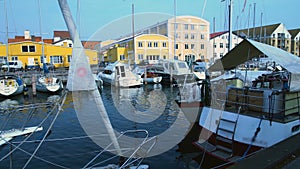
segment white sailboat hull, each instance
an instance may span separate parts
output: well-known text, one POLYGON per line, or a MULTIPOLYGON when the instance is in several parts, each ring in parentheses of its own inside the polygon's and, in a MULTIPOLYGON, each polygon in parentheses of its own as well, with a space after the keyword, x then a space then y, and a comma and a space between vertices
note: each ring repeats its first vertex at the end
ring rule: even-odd
POLYGON ((39 78, 37 83, 36 86, 36 90, 40 92, 47 92, 52 93, 57 92, 63 88, 63 85, 62 82, 57 78, 52 77, 51 80, 46 79, 48 78, 43 77, 39 78))
POLYGON ((0 96, 2 96, 7 97, 21 94, 23 91, 24 86, 20 83, 20 85, 15 78, 5 77, 1 79, 0 80, 0 96))

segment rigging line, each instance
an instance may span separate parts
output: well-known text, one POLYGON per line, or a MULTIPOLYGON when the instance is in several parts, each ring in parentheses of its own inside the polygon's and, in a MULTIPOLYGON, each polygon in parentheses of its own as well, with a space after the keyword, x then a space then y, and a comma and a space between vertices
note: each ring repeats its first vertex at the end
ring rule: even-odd
MULTIPOLYGON (((61 165, 54 163, 48 160, 42 158, 35 155, 34 154, 34 158, 35 158, 42 161, 55 166, 58 167, 67 169, 68 168, 61 165)), ((8 144, 15 147, 21 151, 27 154, 28 155, 33 155, 27 151, 23 149, 18 146, 17 146, 10 142, 7 142, 8 144)))
MULTIPOLYGON (((102 134, 98 135, 84 136, 82 136, 68 137, 64 138, 50 139, 45 139, 44 142, 48 142, 63 141, 72 140, 79 139, 83 139, 87 138, 96 137, 108 136, 108 134, 102 134)), ((40 140, 32 140, 28 141, 25 141, 25 143, 32 143, 42 141, 40 140)), ((21 143, 19 142, 12 142, 15 143, 21 143)))
MULTIPOLYGON (((24 139, 18 146, 8 153, 3 157, 0 159, 0 162, 4 160, 6 158, 11 154, 18 148, 28 140, 33 134, 37 129, 37 128, 30 134, 29 135, 29 136, 24 139)), ((52 113, 56 108, 56 106, 53 107, 53 108, 41 122, 38 126, 38 127, 42 127, 40 126, 49 118, 52 113)))
POLYGON ((44 140, 45 140, 53 125, 57 118, 60 113, 61 112, 63 111, 62 106, 64 103, 66 99, 66 95, 67 97, 66 93, 63 97, 64 97, 61 104, 57 103, 58 106, 58 110, 56 114, 54 120, 53 118, 52 122, 49 127, 42 140, 37 147, 34 152, 23 167, 23 169, 25 169, 31 160, 38 150, 42 144, 44 140))

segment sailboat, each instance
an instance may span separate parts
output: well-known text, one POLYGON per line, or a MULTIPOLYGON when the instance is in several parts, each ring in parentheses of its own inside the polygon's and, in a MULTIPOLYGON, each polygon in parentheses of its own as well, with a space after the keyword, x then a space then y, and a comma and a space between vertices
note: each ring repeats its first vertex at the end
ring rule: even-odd
MULTIPOLYGON (((10 74, 0 75, 0 96, 4 97, 8 97, 21 94, 23 91, 24 87, 22 79, 19 76, 10 74)), ((9 53, 8 55, 9 50, 8 37, 8 32, 7 17, 7 13, 6 16, 6 37, 7 41, 6 46, 6 57, 8 61, 9 53)), ((9 63, 7 60, 7 64, 9 63)), ((6 9, 6 6, 5 7, 6 9)), ((9 66, 8 67, 9 69, 9 66)))
POLYGON ((21 78, 15 75, 10 75, 10 74, 8 75, 1 75, 0 78, 0 96, 5 97, 9 97, 21 94, 23 93, 24 86, 23 82, 21 78))
POLYGON ((88 61, 87 56, 86 56, 70 11, 68 4, 66 0, 58 0, 63 16, 74 44, 71 64, 70 65, 66 89, 72 92, 74 106, 78 119, 80 122, 87 135, 100 134, 107 135, 106 139, 91 138, 95 143, 104 149, 82 168, 100 167, 95 164, 91 164, 105 151, 108 151, 122 157, 127 157, 128 159, 121 165, 115 168, 124 168, 133 164, 138 161, 136 168, 141 166, 141 161, 149 152, 153 147, 156 140, 155 137, 148 138, 148 131, 143 130, 119 132, 114 130, 111 123, 103 103, 88 61), (135 132, 142 132, 146 134, 146 138, 131 138, 135 141, 124 141, 130 137, 124 135, 127 133, 132 133, 135 132), (129 149, 133 151, 126 151, 129 149))
POLYGON ((49 73, 49 71, 46 66, 44 62, 43 65, 44 75, 38 78, 36 85, 36 90, 40 92, 44 92, 53 93, 60 91, 62 88, 63 90, 63 84, 61 80, 53 75, 53 73, 49 73))

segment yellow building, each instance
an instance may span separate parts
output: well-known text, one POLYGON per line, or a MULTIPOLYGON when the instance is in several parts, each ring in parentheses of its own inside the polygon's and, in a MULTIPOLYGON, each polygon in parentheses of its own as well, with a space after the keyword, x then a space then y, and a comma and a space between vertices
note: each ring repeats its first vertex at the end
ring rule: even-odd
MULTIPOLYGON (((48 63, 52 63, 57 67, 69 67, 70 62, 72 57, 72 48, 64 46, 57 46, 50 44, 45 44, 43 45, 42 43, 27 41, 23 41, 25 42, 10 43, 8 47, 8 59, 9 61, 14 60, 18 60, 22 61, 23 65, 32 66, 37 65, 42 63, 42 55, 44 55, 44 62, 48 63)), ((89 61, 91 65, 97 65, 98 63, 97 51, 93 50, 85 49, 85 52, 88 57, 89 61)), ((6 53, 6 49, 7 49, 6 45, 2 44, 1 46, 0 44, 0 62, 2 62, 7 59, 6 58, 7 54, 6 53)))
POLYGON ((177 16, 169 19, 163 22, 158 23, 154 25, 144 29, 143 33, 148 34, 160 34, 169 37, 169 57, 170 59, 190 61, 194 61, 199 59, 203 60, 207 60, 210 56, 210 50, 211 50, 209 38, 210 31, 209 33, 210 26, 209 22, 201 18, 194 16, 177 16))
POLYGON ((136 36, 135 35, 134 41, 132 37, 118 41, 110 45, 105 48, 106 52, 104 57, 104 61, 109 62, 122 61, 128 63, 135 64, 133 63, 139 64, 143 62, 147 62, 151 64, 155 63, 160 59, 169 59, 169 44, 168 37, 162 35, 156 34, 144 34, 136 36))

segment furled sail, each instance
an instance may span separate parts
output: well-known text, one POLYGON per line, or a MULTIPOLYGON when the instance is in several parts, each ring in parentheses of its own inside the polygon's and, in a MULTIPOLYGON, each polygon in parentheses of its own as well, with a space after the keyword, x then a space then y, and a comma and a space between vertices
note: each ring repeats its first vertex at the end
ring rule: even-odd
POLYGON ((69 8, 67 2, 64 0, 61 1, 59 0, 59 4, 61 8, 62 13, 69 31, 71 38, 72 39, 74 44, 73 47, 72 54, 72 58, 69 70, 68 78, 67 83, 67 89, 70 91, 91 90, 97 89, 88 60, 83 47, 81 43, 80 39, 69 8))

